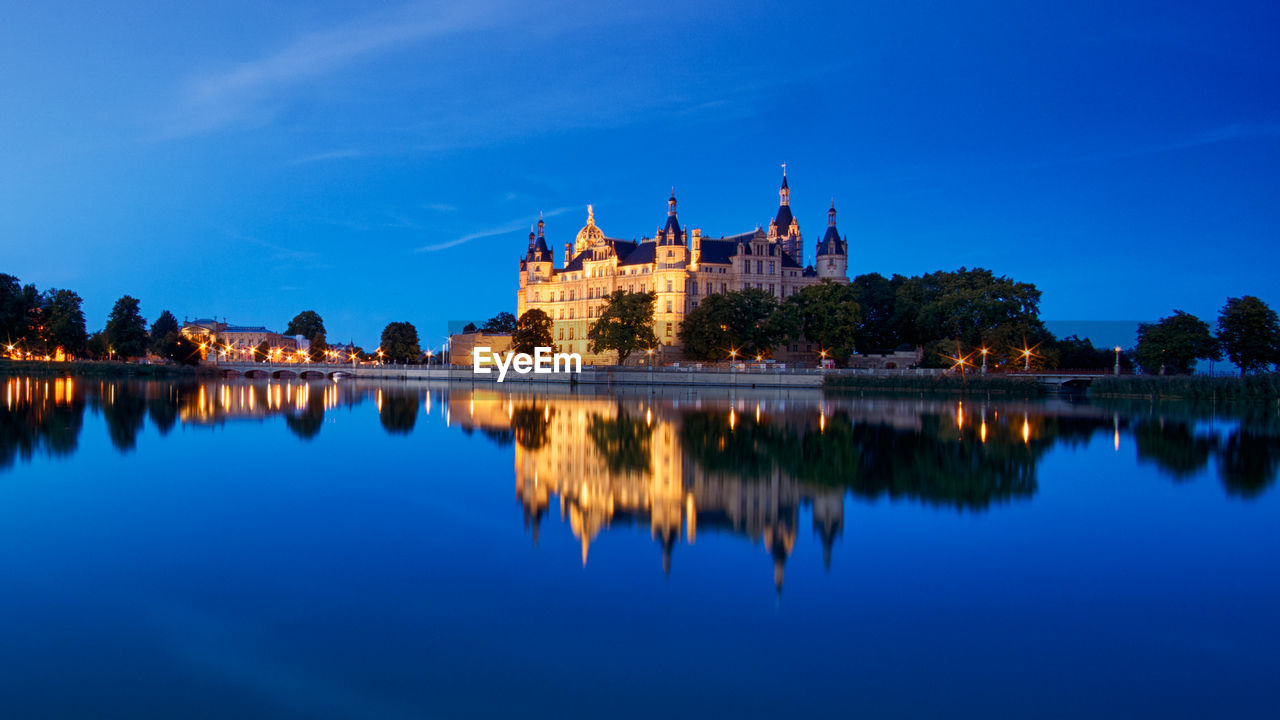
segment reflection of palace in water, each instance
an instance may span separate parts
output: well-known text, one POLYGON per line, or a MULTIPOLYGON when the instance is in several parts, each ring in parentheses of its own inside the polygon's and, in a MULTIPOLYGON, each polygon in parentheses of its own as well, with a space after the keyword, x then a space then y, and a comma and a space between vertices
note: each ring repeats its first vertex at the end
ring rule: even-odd
MULTIPOLYGON (((537 401, 478 391, 468 397, 460 421, 492 429, 505 426, 515 432, 515 490, 536 543, 541 521, 556 496, 561 516, 580 543, 584 565, 592 543, 609 526, 648 525, 651 535, 661 545, 664 571, 670 571, 672 552, 681 539, 692 546, 701 532, 731 532, 764 546, 773 557, 775 583, 781 590, 786 562, 795 548, 802 506, 812 507, 814 531, 821 540, 828 564, 832 546, 843 525, 843 492, 839 489, 803 485, 777 469, 746 481, 736 472, 705 469, 684 451, 679 414, 670 407, 608 397, 543 398, 537 401)), ((451 404, 458 419, 461 398, 455 395, 451 404)))

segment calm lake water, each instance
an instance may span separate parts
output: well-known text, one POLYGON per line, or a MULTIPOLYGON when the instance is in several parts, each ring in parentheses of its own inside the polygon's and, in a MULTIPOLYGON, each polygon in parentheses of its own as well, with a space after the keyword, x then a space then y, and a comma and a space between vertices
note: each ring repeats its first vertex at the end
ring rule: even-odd
POLYGON ((1280 655, 1280 426, 1273 417, 1198 417, 1148 404, 1125 410, 1086 404, 843 396, 710 389, 612 395, 510 392, 454 386, 283 381, 156 382, 0 377, 0 714, 7 718, 406 718, 474 716, 761 717, 1276 717, 1280 655))

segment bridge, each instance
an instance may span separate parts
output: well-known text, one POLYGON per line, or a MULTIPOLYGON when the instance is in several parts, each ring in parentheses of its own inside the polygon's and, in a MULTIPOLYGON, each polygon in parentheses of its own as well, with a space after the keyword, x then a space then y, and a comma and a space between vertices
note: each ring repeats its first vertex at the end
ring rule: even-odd
POLYGON ((1014 371, 988 375, 998 377, 1034 379, 1041 384, 1046 385, 1060 392, 1074 392, 1085 391, 1095 378, 1111 376, 1115 373, 1110 370, 1068 370, 1049 371, 1014 371))

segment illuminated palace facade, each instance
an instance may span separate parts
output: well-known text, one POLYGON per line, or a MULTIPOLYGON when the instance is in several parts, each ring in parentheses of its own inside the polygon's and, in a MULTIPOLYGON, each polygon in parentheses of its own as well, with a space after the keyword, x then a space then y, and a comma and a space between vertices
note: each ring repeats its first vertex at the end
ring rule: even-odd
POLYGON ((802 267, 803 243, 799 224, 792 214, 785 170, 779 192, 779 207, 767 231, 758 227, 752 232, 713 238, 679 223, 675 193, 669 198, 667 220, 653 238, 643 237, 638 241, 611 238, 597 225, 590 205, 586 222, 572 243, 565 243, 563 261, 559 269, 545 236, 545 222, 539 218, 536 231, 530 231, 527 252, 520 260, 517 318, 529 309, 542 309, 553 321, 553 339, 560 351, 579 353, 587 364, 609 364, 616 361, 615 352, 591 353, 585 336, 604 306, 606 297, 615 291, 656 292, 654 327, 664 360, 680 357, 679 327, 685 315, 710 294, 757 288, 782 299, 825 279, 848 283, 847 240, 837 232, 834 202, 829 210, 827 231, 816 245, 815 265, 802 267))

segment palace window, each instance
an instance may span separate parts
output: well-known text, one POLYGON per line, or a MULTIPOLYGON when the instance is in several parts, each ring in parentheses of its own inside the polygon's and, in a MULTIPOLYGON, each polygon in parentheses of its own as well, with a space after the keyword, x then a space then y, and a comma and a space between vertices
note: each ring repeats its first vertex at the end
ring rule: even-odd
POLYGON ((714 292, 713 287, 713 283, 708 281, 706 284, 706 294, 711 294, 714 292))
POLYGON ((763 274, 763 261, 757 260, 756 263, 756 274, 763 274))
POLYGON ((565 339, 565 329, 560 327, 558 336, 561 340, 565 339))
POLYGON ((775 274, 775 267, 776 265, 774 261, 770 261, 768 264, 768 272, 770 275, 775 274))
POLYGON ((669 313, 673 312, 672 300, 667 300, 666 303, 666 312, 669 313))
POLYGON ((573 341, 574 337, 574 328, 570 327, 568 331, 568 339, 573 341))
POLYGON ((771 284, 768 285, 768 291, 771 296, 775 294, 775 285, 771 283, 771 284))
POLYGON ((560 307, 558 314, 558 319, 564 319, 564 309, 560 307))
POLYGON ((726 293, 728 292, 727 287, 727 283, 721 283, 721 293, 726 293))
POLYGON ((628 287, 628 292, 630 293, 634 293, 635 291, 635 285, 633 284, 629 284, 628 287))
POLYGON ((575 300, 575 291, 570 289, 569 294, 569 300, 571 301, 575 300))
POLYGON ((665 324, 665 334, 668 338, 672 336, 673 325, 670 321, 665 324))
POLYGON ((570 308, 569 311, 568 318, 571 320, 575 318, 575 313, 573 308, 570 308))
POLYGON ((673 284, 671 280, 667 280, 666 284, 666 288, 667 292, 672 292, 673 290, 673 284))
POLYGON ((750 273, 750 260, 743 260, 743 273, 750 273))
POLYGON ((560 292, 559 300, 563 302, 565 299, 565 293, 562 289, 560 292))

